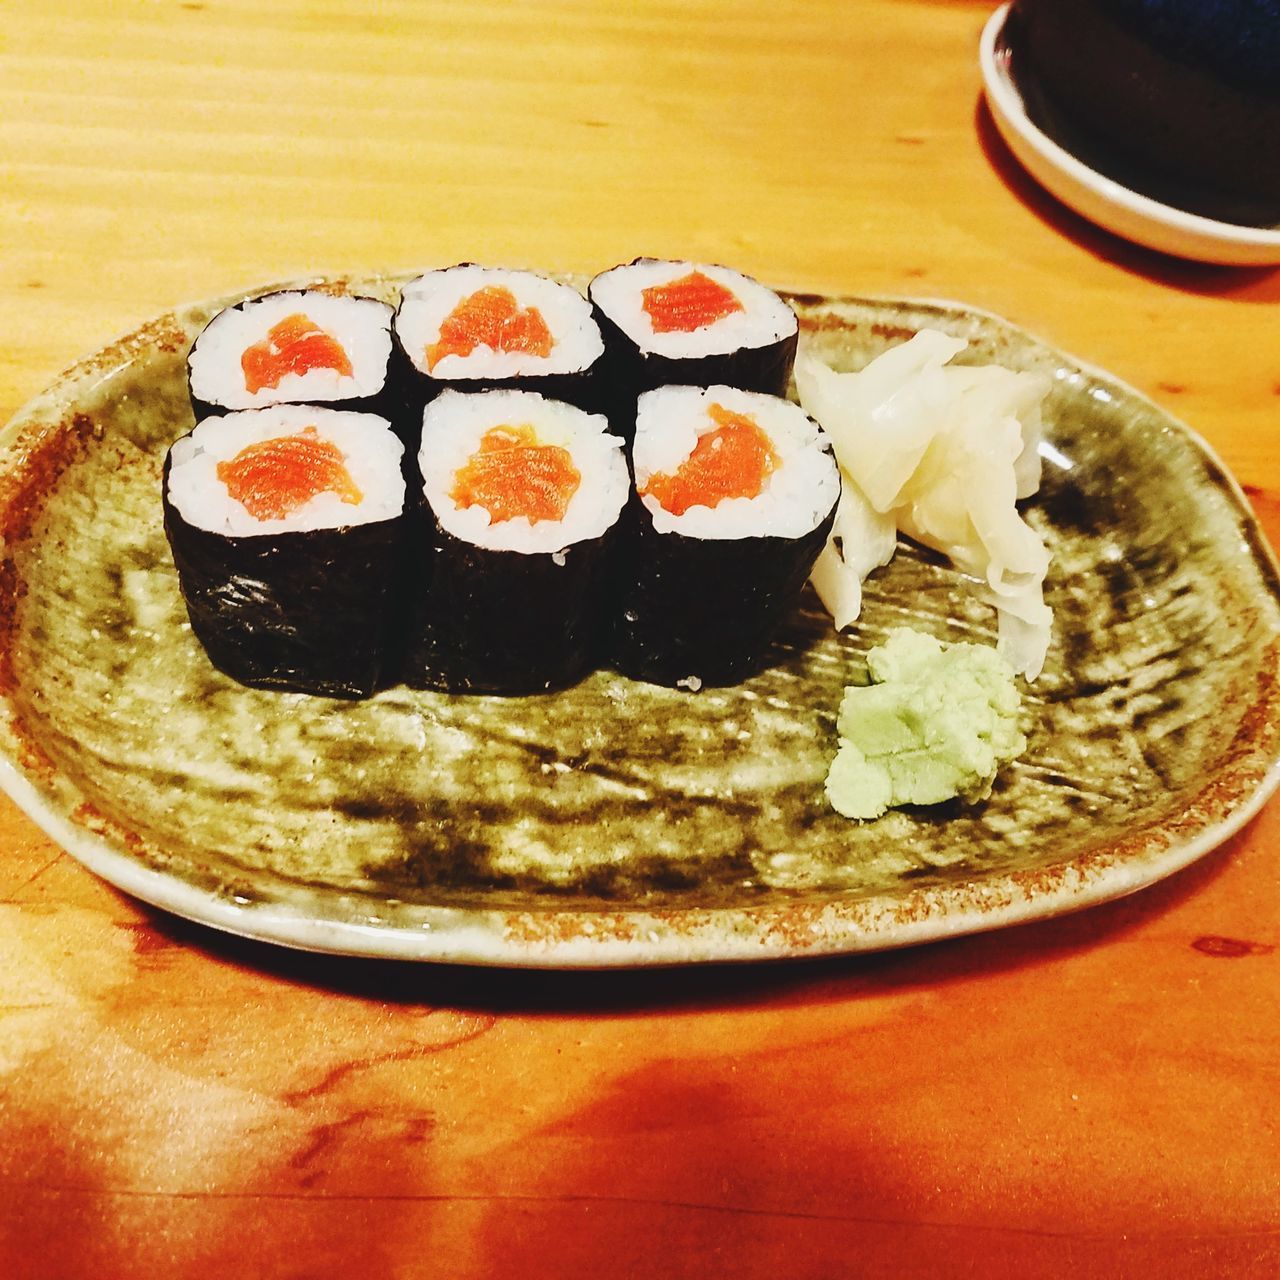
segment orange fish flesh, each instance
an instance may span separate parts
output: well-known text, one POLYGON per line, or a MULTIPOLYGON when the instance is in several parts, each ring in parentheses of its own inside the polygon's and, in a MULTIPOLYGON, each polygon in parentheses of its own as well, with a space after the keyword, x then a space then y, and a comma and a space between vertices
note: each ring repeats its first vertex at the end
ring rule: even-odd
POLYGON ((449 355, 470 356, 478 347, 485 346, 495 352, 524 353, 548 357, 554 345, 551 333, 540 311, 535 307, 521 308, 513 292, 502 286, 486 286, 461 300, 442 322, 438 341, 426 346, 425 355, 428 372, 433 371, 440 360, 449 355))
POLYGON ((275 438, 246 446, 230 460, 217 463, 216 473, 232 498, 238 501, 258 520, 283 519, 321 493, 334 492, 345 504, 359 504, 363 496, 355 484, 345 464, 345 456, 333 443, 320 437, 315 426, 309 426, 294 435, 275 438))
POLYGON ((693 270, 684 276, 664 284, 642 289, 642 307, 649 317, 654 333, 681 332, 688 333, 707 326, 731 314, 745 310, 743 305, 730 289, 698 270, 693 270))
POLYGON ((693 506, 716 507, 720 502, 734 498, 755 498, 762 492, 767 478, 782 464, 768 436, 751 416, 733 412, 714 402, 707 412, 718 428, 701 436, 692 452, 673 474, 654 473, 640 492, 642 496, 653 496, 671 515, 680 516, 693 506))
POLYGON ((467 463, 455 473, 455 485, 449 496, 461 510, 478 504, 489 512, 491 524, 525 516, 531 524, 543 520, 562 520, 582 478, 566 448, 541 443, 532 424, 514 426, 502 425, 487 430, 467 463))
POLYGON ((346 351, 334 337, 316 325, 304 313, 296 313, 282 319, 270 329, 265 339, 247 348, 242 355, 241 362, 247 392, 253 394, 264 388, 275 389, 287 374, 304 374, 316 368, 331 369, 344 376, 352 376, 352 366, 346 351))

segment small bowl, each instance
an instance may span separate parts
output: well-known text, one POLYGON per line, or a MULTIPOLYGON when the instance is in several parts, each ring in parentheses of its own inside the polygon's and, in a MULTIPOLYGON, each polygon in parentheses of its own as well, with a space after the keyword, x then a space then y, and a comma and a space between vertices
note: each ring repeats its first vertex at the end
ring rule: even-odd
POLYGON ((1004 4, 986 23, 980 45, 980 63, 986 99, 1000 134, 1020 162, 1045 189, 1087 219, 1128 240, 1174 256, 1216 264, 1261 266, 1280 264, 1280 225, 1255 225, 1226 221, 1189 210, 1183 203, 1203 204, 1198 192, 1185 202, 1171 203, 1143 193, 1096 167, 1097 157, 1083 158, 1077 138, 1055 120, 1052 137, 1045 127, 1051 118, 1025 53, 1010 30, 1010 4, 1004 4))
POLYGON ((1280 221, 1280 11, 1273 0, 1015 0, 1005 30, 1040 93, 1029 105, 1033 121, 1081 159, 1148 196, 1205 216, 1236 224, 1270 225, 1280 221))

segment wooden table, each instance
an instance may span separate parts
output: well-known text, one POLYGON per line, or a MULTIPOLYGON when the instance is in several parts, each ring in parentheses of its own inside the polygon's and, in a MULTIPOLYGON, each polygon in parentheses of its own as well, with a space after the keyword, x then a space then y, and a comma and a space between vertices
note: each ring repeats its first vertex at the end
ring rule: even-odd
MULTIPOLYGON (((1221 851, 1140 896, 1057 921, 881 957, 748 969, 580 976, 463 971, 320 959, 235 941, 145 910, 92 878, 6 803, 0 806, 0 1275, 14 1278, 540 1276, 1272 1276, 1280 1272, 1280 807, 1273 805, 1221 851)), ((771 282, 825 290, 952 297, 988 308, 1128 380, 1205 434, 1247 488, 1275 541, 1280 532, 1278 273, 1180 264, 1130 247, 1082 223, 1032 186, 1001 146, 980 103, 975 46, 990 0, 658 0, 497 3, 10 0, 0 22, 0 419, 85 350, 179 302, 319 270, 395 268, 472 259, 594 270, 643 252, 727 260, 771 282)))

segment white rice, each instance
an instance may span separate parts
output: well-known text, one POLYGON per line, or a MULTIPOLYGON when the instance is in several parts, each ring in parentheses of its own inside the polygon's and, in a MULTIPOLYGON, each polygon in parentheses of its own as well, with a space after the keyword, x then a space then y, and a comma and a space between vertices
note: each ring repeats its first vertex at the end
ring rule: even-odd
POLYGON ((354 526, 394 518, 403 511, 405 487, 400 465, 404 447, 385 420, 374 415, 303 406, 279 406, 265 409, 242 411, 204 420, 192 433, 173 444, 167 496, 186 523, 211 532, 238 537, 354 526), (231 495, 217 475, 218 463, 234 459, 246 446, 299 433, 310 426, 342 452, 346 468, 363 498, 356 504, 346 502, 333 492, 321 493, 283 519, 259 520, 231 495))
POLYGON ((426 406, 419 460, 426 498, 440 525, 453 536, 483 548, 535 554, 557 553, 576 543, 600 537, 616 522, 628 496, 629 479, 620 439, 608 434, 608 420, 531 392, 501 390, 470 394, 446 391, 426 406), (456 483, 456 474, 474 455, 485 432, 498 426, 532 425, 541 443, 564 447, 582 477, 562 519, 532 522, 524 516, 491 523, 490 513, 481 505, 459 508, 450 495, 456 483))
POLYGON ((739 272, 717 265, 644 259, 637 262, 617 267, 594 278, 589 296, 641 351, 670 358, 697 358, 762 347, 799 332, 797 316, 776 293, 739 272), (676 281, 695 270, 729 288, 744 308, 691 332, 654 332, 650 317, 643 307, 643 290, 676 281))
POLYGON ((191 392, 197 398, 235 411, 282 403, 341 401, 376 394, 384 388, 391 348, 392 307, 377 300, 308 290, 273 293, 217 314, 197 339, 190 354, 191 392), (253 393, 248 392, 240 359, 248 348, 266 339, 271 328, 286 317, 301 312, 342 346, 353 369, 350 376, 319 367, 302 374, 287 373, 276 388, 264 387, 253 393))
POLYGON ((755 498, 726 498, 713 507, 693 506, 678 517, 665 509, 652 494, 641 497, 657 532, 680 534, 703 539, 733 539, 754 536, 801 537, 819 525, 836 503, 840 489, 839 474, 825 434, 796 404, 771 396, 724 386, 701 387, 662 387, 639 396, 633 462, 637 490, 644 490, 653 474, 673 474, 690 457, 701 436, 719 428, 708 412, 714 403, 733 413, 749 415, 768 437, 780 462, 755 498))
POLYGON ((603 354, 604 344, 589 303, 572 288, 531 272, 465 265, 425 273, 404 286, 402 303, 395 320, 396 333, 408 357, 420 371, 441 380, 482 378, 496 380, 519 376, 573 373, 586 369, 603 354), (548 326, 554 345, 546 358, 530 352, 501 352, 482 345, 468 356, 452 354, 444 356, 428 371, 426 349, 439 341, 442 324, 458 304, 482 288, 503 286, 512 292, 520 309, 536 308, 548 326))

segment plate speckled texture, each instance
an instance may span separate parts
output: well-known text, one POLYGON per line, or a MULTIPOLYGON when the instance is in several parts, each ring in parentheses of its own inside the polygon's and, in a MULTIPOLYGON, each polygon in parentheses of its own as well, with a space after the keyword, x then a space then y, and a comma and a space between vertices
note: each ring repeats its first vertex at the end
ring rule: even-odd
MULTIPOLYGON (((1023 700, 1028 752, 1003 774, 986 805, 895 812, 872 824, 849 823, 828 809, 822 790, 842 685, 864 677, 863 654, 891 627, 908 623, 948 639, 994 640, 994 617, 948 566, 908 545, 869 582, 862 624, 838 638, 811 596, 785 629, 770 669, 739 687, 686 695, 599 673, 568 692, 529 698, 452 697, 397 688, 357 704, 243 689, 211 668, 190 632, 161 525, 160 471, 167 444, 190 427, 183 363, 190 340, 225 299, 161 318, 77 366, 17 416, 0 437, 0 783, 44 829, 99 875, 142 899, 220 928, 297 946, 350 953, 521 966, 607 966, 759 959, 886 948, 1043 917, 1129 893, 1201 856, 1250 817, 1277 783, 1280 601, 1275 564, 1234 482, 1195 436, 1133 391, 1045 347, 1003 320, 948 304, 793 296, 805 340, 842 367, 854 367, 926 324, 972 339, 967 358, 1052 374, 1044 489, 1027 511, 1055 554, 1047 590, 1057 621, 1047 669, 1023 700)), ((352 289, 394 299, 397 279, 347 281, 352 289)))

